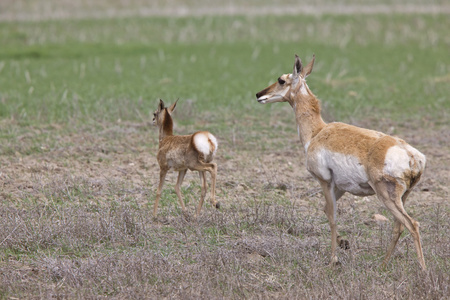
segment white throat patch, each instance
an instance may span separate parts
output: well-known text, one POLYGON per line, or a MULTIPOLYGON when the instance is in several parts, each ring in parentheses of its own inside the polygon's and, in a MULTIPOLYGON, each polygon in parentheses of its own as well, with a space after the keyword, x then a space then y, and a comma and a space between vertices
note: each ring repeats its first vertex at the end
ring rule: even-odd
POLYGON ((299 91, 300 93, 300 94, 304 95, 308 95, 308 92, 306 86, 306 82, 303 82, 302 86, 301 86, 299 91))
POLYGON ((285 88, 284 89, 280 94, 281 97, 284 98, 289 90, 291 88, 287 87, 285 88))

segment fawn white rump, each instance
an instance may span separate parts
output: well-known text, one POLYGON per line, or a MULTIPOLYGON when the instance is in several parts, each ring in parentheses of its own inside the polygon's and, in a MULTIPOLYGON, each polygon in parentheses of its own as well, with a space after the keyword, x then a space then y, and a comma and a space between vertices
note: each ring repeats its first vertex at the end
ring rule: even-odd
POLYGON ((205 156, 214 155, 217 149, 218 145, 217 140, 211 133, 205 131, 201 131, 194 134, 193 135, 193 139, 194 147, 205 156))
POLYGON ((175 190, 183 211, 187 211, 181 196, 180 187, 184 179, 187 170, 198 171, 202 182, 201 197, 196 212, 197 217, 201 210, 206 193, 207 185, 205 172, 209 172, 211 176, 211 204, 217 208, 220 208, 220 203, 215 200, 215 189, 217 169, 217 165, 212 162, 218 146, 217 139, 210 133, 206 131, 200 131, 190 135, 173 136, 173 121, 171 115, 176 106, 177 102, 169 107, 165 107, 164 103, 161 99, 158 108, 154 114, 153 124, 159 127, 159 148, 157 158, 160 168, 160 179, 153 211, 154 216, 156 216, 159 202, 166 175, 169 170, 173 170, 179 172, 175 190))
POLYGON ((424 155, 401 139, 379 132, 337 122, 327 124, 322 120, 320 102, 311 91, 306 83, 306 77, 312 72, 315 56, 305 68, 296 54, 292 74, 282 74, 275 83, 256 94, 257 101, 262 104, 278 102, 289 102, 295 113, 299 137, 305 149, 307 170, 317 179, 321 186, 326 201, 324 210, 329 222, 331 233, 331 263, 337 263, 336 248, 338 243, 342 246, 348 247, 348 242, 341 239, 337 233, 336 219, 337 201, 346 192, 359 196, 363 196, 376 194, 379 198, 395 217, 392 238, 383 263, 387 263, 405 227, 409 230, 414 240, 419 263, 422 269, 426 269, 419 232, 419 223, 409 216, 404 208, 409 193, 418 182, 425 169, 426 159, 424 155))

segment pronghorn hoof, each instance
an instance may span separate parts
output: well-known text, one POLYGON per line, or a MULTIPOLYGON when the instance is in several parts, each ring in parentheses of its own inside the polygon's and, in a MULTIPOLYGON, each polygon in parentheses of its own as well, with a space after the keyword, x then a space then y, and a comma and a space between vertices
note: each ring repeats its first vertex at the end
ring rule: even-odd
POLYGON ((154 216, 153 219, 154 222, 164 225, 168 225, 170 223, 168 219, 166 217, 162 217, 154 216))
POLYGON ((220 207, 220 202, 217 202, 215 205, 216 209, 219 209, 220 207))
POLYGON ((332 261, 330 264, 332 265, 330 266, 337 267, 342 265, 341 261, 337 260, 338 261, 332 261))
POLYGON ((340 248, 344 249, 345 250, 351 249, 350 248, 349 241, 344 239, 341 239, 339 243, 340 248))
POLYGON ((193 220, 197 219, 198 215, 199 214, 194 214, 196 215, 192 216, 186 211, 183 211, 182 216, 183 217, 185 221, 190 222, 193 220))
POLYGON ((340 266, 341 264, 341 263, 337 256, 335 256, 331 258, 330 265, 333 267, 340 266))

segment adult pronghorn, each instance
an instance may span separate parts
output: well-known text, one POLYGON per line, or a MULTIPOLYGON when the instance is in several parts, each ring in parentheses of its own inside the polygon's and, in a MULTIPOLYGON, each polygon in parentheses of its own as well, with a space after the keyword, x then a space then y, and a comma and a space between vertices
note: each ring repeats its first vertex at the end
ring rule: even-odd
POLYGON ((426 159, 424 155, 401 139, 387 135, 383 133, 336 122, 327 124, 322 120, 320 102, 307 86, 305 79, 311 73, 315 59, 315 55, 307 66, 303 67, 300 58, 295 54, 295 62, 292 74, 284 74, 273 84, 256 94, 257 101, 262 104, 278 102, 288 102, 292 107, 295 113, 299 137, 305 149, 307 170, 319 181, 326 200, 324 211, 328 218, 331 231, 331 261, 334 265, 338 260, 336 253, 337 244, 348 245, 348 241, 342 241, 337 234, 336 221, 336 201, 346 192, 359 196, 363 196, 376 194, 379 198, 395 217, 392 239, 383 262, 384 266, 388 262, 391 255, 405 226, 410 232, 413 238, 417 252, 418 260, 423 270, 426 269, 419 232, 419 223, 410 217, 404 209, 404 205, 411 190, 418 182, 425 168, 426 159))
POLYGON ((158 107, 154 114, 153 124, 159 127, 159 149, 157 154, 157 158, 160 168, 160 179, 155 202, 153 214, 156 217, 158 205, 167 172, 172 169, 179 172, 175 190, 183 211, 187 211, 181 196, 180 187, 187 171, 188 170, 198 171, 202 182, 201 197, 200 202, 197 208, 196 215, 198 216, 202 207, 206 192, 207 185, 205 172, 211 173, 211 196, 210 203, 217 208, 221 206, 215 199, 215 189, 217 169, 217 165, 212 162, 218 146, 216 138, 210 133, 206 131, 199 131, 191 135, 173 135, 173 121, 171 115, 175 109, 178 100, 169 107, 165 107, 164 101, 160 100, 158 107))

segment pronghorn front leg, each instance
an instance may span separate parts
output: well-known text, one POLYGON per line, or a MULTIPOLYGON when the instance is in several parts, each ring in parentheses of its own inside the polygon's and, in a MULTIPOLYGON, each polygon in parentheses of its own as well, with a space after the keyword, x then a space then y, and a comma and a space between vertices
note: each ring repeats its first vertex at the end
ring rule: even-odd
POLYGON ((153 216, 156 217, 157 214, 158 204, 161 197, 161 193, 165 180, 166 175, 168 171, 167 169, 161 169, 160 172, 160 179, 156 197, 155 201, 154 206, 153 216))
POLYGON ((337 244, 339 243, 340 247, 348 250, 348 241, 344 240, 337 234, 336 215, 337 205, 337 201, 344 193, 341 191, 336 189, 333 181, 329 182, 319 180, 323 191, 326 203, 325 204, 324 211, 328 219, 331 232, 331 263, 334 265, 339 262, 336 253, 337 244))

